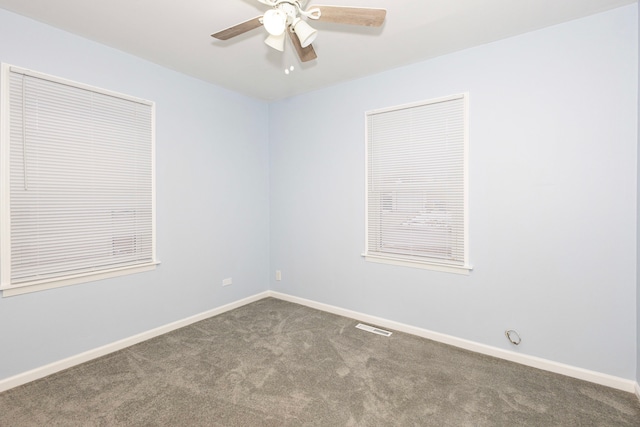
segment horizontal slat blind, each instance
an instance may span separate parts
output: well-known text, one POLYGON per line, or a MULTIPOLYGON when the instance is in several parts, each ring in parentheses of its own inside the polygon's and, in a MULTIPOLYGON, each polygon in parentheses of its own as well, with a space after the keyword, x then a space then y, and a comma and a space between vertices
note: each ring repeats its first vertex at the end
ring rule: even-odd
POLYGON ((462 267, 466 266, 466 184, 465 169, 466 127, 465 94, 441 100, 367 113, 367 242, 366 255, 396 258, 409 261, 428 262, 462 267))
POLYGON ((153 209, 153 104, 139 102, 53 80, 24 74, 11 68, 9 86, 10 140, 10 221, 11 285, 61 279, 76 275, 150 263, 154 256, 153 209))

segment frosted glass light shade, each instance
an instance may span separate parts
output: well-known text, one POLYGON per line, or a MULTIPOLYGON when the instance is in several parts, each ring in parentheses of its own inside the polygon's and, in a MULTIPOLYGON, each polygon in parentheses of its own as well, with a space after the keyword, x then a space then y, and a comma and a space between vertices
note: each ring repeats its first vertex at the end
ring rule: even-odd
POLYGON ((277 9, 271 9, 264 14, 263 19, 263 24, 265 28, 270 35, 277 36, 285 32, 286 26, 287 17, 286 13, 281 10, 277 9))
POLYGON ((299 18, 293 23, 293 28, 303 48, 309 46, 315 39, 317 35, 317 31, 313 28, 305 21, 299 18))
POLYGON ((284 52, 285 37, 285 33, 284 32, 280 35, 269 35, 265 40, 265 44, 266 44, 272 48, 282 52, 283 50, 284 52))

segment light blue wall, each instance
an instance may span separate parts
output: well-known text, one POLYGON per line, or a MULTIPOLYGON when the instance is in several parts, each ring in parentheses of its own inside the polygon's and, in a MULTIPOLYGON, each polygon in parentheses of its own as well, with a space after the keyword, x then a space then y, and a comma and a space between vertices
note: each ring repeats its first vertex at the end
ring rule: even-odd
POLYGON ((637 5, 631 6, 275 103, 267 105, 168 70, 123 53, 0 10, 0 61, 154 100, 157 104, 157 186, 158 254, 163 264, 154 272, 3 299, 0 308, 0 380, 265 290, 275 269, 283 270, 283 281, 269 283, 272 289, 503 348, 511 348, 502 334, 505 328, 519 328, 524 342, 516 351, 626 378, 640 377, 640 349, 630 337, 640 336, 640 280, 636 282, 636 229, 637 89, 637 5), (367 263, 360 258, 364 240, 364 111, 465 91, 471 95, 471 256, 475 269, 469 277, 367 263), (221 288, 221 279, 232 276, 235 284, 221 288))
MULTIPOLYGON (((637 349, 636 356, 637 360, 636 377, 637 384, 640 384, 640 94, 639 92, 638 103, 638 129, 637 164, 636 166, 637 170, 637 209, 636 213, 637 217, 637 227, 636 231, 637 235, 637 253, 636 274, 637 288, 636 292, 637 306, 636 310, 637 328, 636 330, 637 334, 637 349)), ((638 8, 638 12, 640 15, 640 8, 638 8)), ((637 32, 640 38, 640 31, 637 32)), ((640 81, 640 72, 639 74, 639 83, 640 81)))
POLYGON ((638 56, 637 9, 634 5, 332 87, 270 105, 270 164, 271 270, 282 270, 282 281, 271 280, 271 289, 505 349, 513 349, 503 334, 508 327, 519 330, 524 342, 514 351, 629 379, 636 376, 636 176, 638 56), (465 276, 371 263, 362 260, 364 236, 364 111, 468 91, 470 95, 470 251, 474 272, 465 276))
POLYGON ((4 11, 0 10, 0 61, 156 101, 157 112, 157 251, 162 264, 153 272, 13 297, 0 300, 0 380, 123 338, 265 291, 268 287, 268 138, 264 130, 268 125, 268 105, 185 76, 117 51, 4 11), (222 289, 221 280, 233 276, 233 285, 222 289))

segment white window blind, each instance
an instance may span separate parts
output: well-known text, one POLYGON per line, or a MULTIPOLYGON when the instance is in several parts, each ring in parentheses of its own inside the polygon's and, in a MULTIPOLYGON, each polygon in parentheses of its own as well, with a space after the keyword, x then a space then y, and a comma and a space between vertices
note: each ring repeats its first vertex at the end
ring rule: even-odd
POLYGON ((3 71, 3 99, 5 126, 2 143, 3 165, 2 258, 2 290, 76 278, 91 280, 91 275, 120 271, 155 264, 154 177, 154 107, 153 103, 5 65, 3 71))
POLYGON ((462 94, 445 98, 366 113, 367 131, 367 169, 366 240, 365 257, 370 260, 394 261, 417 266, 438 266, 449 271, 468 273, 467 182, 467 94, 462 94))

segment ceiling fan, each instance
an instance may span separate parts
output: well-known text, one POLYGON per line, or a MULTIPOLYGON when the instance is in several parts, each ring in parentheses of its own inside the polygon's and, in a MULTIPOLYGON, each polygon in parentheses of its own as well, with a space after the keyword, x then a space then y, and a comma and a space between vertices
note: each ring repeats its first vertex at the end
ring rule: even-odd
POLYGON ((316 6, 309 9, 304 8, 306 0, 255 0, 272 8, 262 15, 210 35, 218 40, 227 40, 259 27, 264 26, 269 35, 265 41, 268 46, 280 51, 284 51, 285 36, 288 35, 302 63, 318 58, 311 44, 317 36, 317 31, 307 23, 307 19, 343 24, 375 27, 379 27, 383 24, 386 14, 386 9, 336 6, 316 6))

